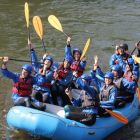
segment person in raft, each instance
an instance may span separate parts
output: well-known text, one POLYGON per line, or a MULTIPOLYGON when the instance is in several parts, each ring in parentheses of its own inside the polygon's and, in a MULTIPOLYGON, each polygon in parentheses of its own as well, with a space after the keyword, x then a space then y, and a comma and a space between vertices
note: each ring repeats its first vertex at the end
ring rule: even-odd
POLYGON ((132 81, 129 81, 125 78, 121 76, 121 70, 122 72, 121 66, 117 65, 115 65, 112 67, 112 71, 114 75, 114 81, 113 81, 117 88, 118 88, 118 92, 117 97, 115 104, 115 108, 121 108, 125 106, 127 100, 128 103, 128 99, 129 100, 133 100, 133 98, 131 99, 130 96, 127 96, 127 93, 131 93, 134 94, 134 93, 130 91, 134 91, 132 90, 135 89, 136 85, 135 78, 136 80, 136 75, 132 75, 132 81))
MULTIPOLYGON (((36 83, 33 87, 34 89, 32 94, 33 98, 41 102, 46 103, 50 103, 50 97, 51 89, 50 91, 51 83, 51 82, 53 78, 53 70, 52 72, 51 67, 53 63, 53 59, 50 55, 49 57, 48 54, 44 54, 43 59, 42 63, 43 62, 44 64, 43 65, 39 63, 32 63, 32 65, 36 73, 36 77, 37 77, 43 74, 44 76, 45 74, 45 81, 47 82, 40 84, 42 85, 37 85, 36 83)), ((37 57, 35 53, 35 49, 34 51, 33 46, 31 42, 32 41, 28 41, 28 44, 31 44, 31 60, 34 61, 38 61, 37 57)))
POLYGON ((72 76, 72 71, 70 67, 73 61, 73 58, 70 56, 66 56, 64 59, 63 63, 58 63, 60 62, 55 63, 55 67, 57 67, 56 71, 54 68, 55 71, 53 77, 54 81, 53 79, 51 87, 51 92, 52 98, 54 105, 58 105, 57 96, 59 95, 61 98, 63 102, 63 106, 68 105, 66 104, 71 104, 71 103, 68 97, 65 93, 65 90, 71 80, 72 76))
POLYGON ((68 55, 72 56, 74 60, 71 66, 71 68, 73 71, 73 79, 71 87, 74 88, 78 88, 77 84, 76 83, 76 79, 82 75, 85 69, 86 65, 87 57, 84 57, 80 62, 80 58, 82 54, 82 50, 78 48, 76 48, 73 50, 73 54, 72 55, 71 48, 71 44, 70 46, 71 39, 69 36, 67 39, 67 44, 65 48, 65 53, 67 57, 68 55))
POLYGON ((100 68, 98 64, 98 57, 96 56, 94 57, 95 61, 94 67, 93 70, 92 69, 90 73, 91 73, 92 79, 94 79, 95 74, 92 73, 97 73, 99 76, 104 78, 104 81, 97 79, 102 83, 98 85, 101 85, 100 90, 100 95, 99 93, 100 101, 100 107, 98 109, 98 115, 101 117, 108 117, 111 115, 104 109, 106 108, 110 110, 113 110, 115 107, 115 103, 117 95, 118 90, 117 89, 117 88, 113 82, 114 78, 114 74, 111 72, 109 72, 103 73, 100 68))
POLYGON ((91 77, 89 75, 85 74, 84 74, 76 80, 77 85, 83 90, 81 92, 79 98, 76 99, 71 96, 70 90, 66 89, 65 92, 68 96, 70 99, 73 106, 69 105, 67 105, 64 107, 65 115, 66 118, 77 121, 86 125, 93 125, 96 121, 96 114, 98 114, 99 98, 98 92, 96 87, 94 86, 91 87, 90 84, 92 81, 91 77))
POLYGON ((36 100, 31 100, 32 88, 34 84, 40 85, 45 82, 45 75, 42 74, 42 75, 35 77, 37 76, 32 77, 31 74, 33 70, 31 66, 29 64, 25 64, 22 66, 22 70, 21 73, 15 73, 8 70, 6 64, 7 63, 9 59, 8 57, 4 57, 2 66, 1 71, 2 75, 8 78, 13 80, 14 84, 13 88, 12 89, 13 93, 11 98, 12 98, 13 101, 15 106, 24 106, 38 109, 43 111, 44 109, 45 111, 45 105, 44 107, 43 103, 39 102, 36 100))
MULTIPOLYGON (((124 75, 122 76, 130 82, 134 80, 137 84, 138 83, 139 77, 139 67, 138 69, 139 65, 139 64, 135 62, 133 58, 129 58, 127 59, 129 60, 124 63, 121 59, 117 59, 119 60, 119 64, 123 67, 124 75), (134 74, 136 77, 135 79, 133 76, 134 74)), ((127 96, 126 102, 132 102, 134 98, 134 95, 136 92, 137 85, 136 87, 128 91, 127 92, 126 96, 127 96)))
POLYGON ((110 57, 109 65, 110 69, 114 66, 112 65, 118 64, 118 59, 117 59, 119 54, 120 56, 121 54, 123 61, 125 61, 130 57, 129 54, 128 49, 128 45, 126 44, 122 44, 120 45, 116 45, 115 53, 110 57))

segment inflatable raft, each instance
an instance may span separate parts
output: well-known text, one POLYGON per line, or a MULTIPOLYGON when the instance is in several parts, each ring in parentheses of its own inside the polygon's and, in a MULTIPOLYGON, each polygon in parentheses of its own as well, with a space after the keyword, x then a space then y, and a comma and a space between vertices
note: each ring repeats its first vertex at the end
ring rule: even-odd
MULTIPOLYGON (((27 131, 27 132, 36 136, 46 137, 59 140, 71 140, 75 139, 80 140, 100 140, 104 138, 121 127, 125 125, 117 120, 113 117, 106 117, 108 118, 101 117, 97 117, 96 123, 92 126, 88 126, 75 121, 64 118, 64 112, 63 107, 61 107, 49 104, 46 104, 46 112, 41 111, 25 107, 19 106, 14 107, 10 109, 7 115, 7 122, 10 127, 17 129, 21 129, 27 131)), ((114 110, 114 112, 120 113, 122 115, 126 117, 129 121, 129 122, 135 119, 138 115, 138 107, 139 103, 137 94, 136 94, 132 103, 127 103, 125 107, 123 108, 114 110)))

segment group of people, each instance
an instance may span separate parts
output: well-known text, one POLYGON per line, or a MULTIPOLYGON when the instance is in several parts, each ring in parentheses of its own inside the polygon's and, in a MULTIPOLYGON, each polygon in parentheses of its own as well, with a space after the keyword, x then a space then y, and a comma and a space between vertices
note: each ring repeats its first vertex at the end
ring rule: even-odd
MULTIPOLYGON (((47 53, 43 55, 43 59, 38 63, 33 63, 38 60, 32 45, 31 41, 28 41, 31 47, 31 56, 32 66, 28 64, 23 64, 21 73, 15 73, 8 70, 6 64, 9 59, 8 57, 4 57, 1 70, 1 73, 6 77, 13 80, 14 84, 12 91, 13 91, 12 98, 15 106, 24 106, 33 108, 38 109, 44 111, 46 107, 44 103, 51 103, 58 106, 58 96, 60 97, 63 103, 62 105, 64 108, 66 118, 74 120, 82 123, 86 125, 93 125, 96 121, 96 116, 104 117, 108 117, 111 115, 104 109, 112 110, 116 108, 121 108, 125 106, 125 104, 133 101, 136 90, 139 77, 139 64, 136 62, 134 60, 135 55, 131 55, 128 51, 128 45, 126 44, 117 45, 116 48, 115 53, 111 56, 109 64, 110 71, 104 73, 99 66, 98 56, 94 56, 95 63, 93 64, 93 68, 90 72, 90 75, 84 73, 86 65, 87 57, 84 57, 80 62, 80 58, 82 54, 82 50, 78 48, 75 48, 72 53, 70 43, 72 38, 68 37, 67 42, 65 49, 65 53, 66 57, 64 58, 63 62, 54 62, 53 58, 47 54, 47 53), (81 91, 78 98, 74 98, 71 93, 71 88, 77 88, 81 91), (35 75, 31 75, 33 71, 35 75)), ((136 43, 135 45, 138 50, 138 58, 140 55, 140 44, 136 43)))

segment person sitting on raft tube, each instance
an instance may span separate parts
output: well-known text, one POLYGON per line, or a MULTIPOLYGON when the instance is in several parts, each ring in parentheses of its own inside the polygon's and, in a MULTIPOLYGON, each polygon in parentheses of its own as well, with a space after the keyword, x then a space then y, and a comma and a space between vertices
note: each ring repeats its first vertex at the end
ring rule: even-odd
POLYGON ((73 106, 69 105, 67 105, 64 107, 65 115, 66 118, 77 121, 86 125, 93 125, 96 121, 96 114, 98 114, 99 98, 98 92, 96 88, 97 87, 92 86, 91 88, 90 84, 92 80, 90 76, 86 74, 84 74, 75 81, 82 90, 80 94, 79 98, 76 99, 71 96, 70 90, 66 89, 65 92, 68 96, 70 99, 73 106))
POLYGON ((12 98, 13 101, 15 106, 24 106, 34 108, 41 110, 44 110, 45 108, 46 107, 42 103, 35 100, 31 100, 32 88, 35 84, 39 85, 46 82, 45 81, 44 75, 37 76, 32 77, 31 74, 33 70, 31 66, 29 64, 25 64, 22 66, 22 70, 21 73, 14 73, 8 70, 6 66, 6 62, 7 63, 9 59, 8 57, 4 57, 2 66, 1 71, 2 75, 8 78, 13 80, 14 84, 13 88, 12 89, 13 93, 11 98, 12 98))
POLYGON ((71 56, 67 56, 64 58, 64 62, 60 64, 61 63, 57 63, 57 65, 55 62, 55 67, 57 67, 57 70, 55 71, 53 76, 54 80, 52 81, 51 92, 52 98, 54 105, 58 105, 57 96, 58 95, 60 96, 63 102, 63 106, 68 105, 66 104, 71 104, 71 103, 68 97, 65 93, 65 90, 71 80, 72 76, 72 71, 70 67, 73 61, 73 58, 71 56))
MULTIPOLYGON (((32 67, 33 66, 36 73, 37 73, 36 76, 36 77, 43 74, 44 75, 46 76, 44 77, 46 81, 47 82, 40 84, 42 85, 37 85, 37 84, 33 86, 34 90, 33 91, 33 98, 41 102, 46 103, 50 103, 50 97, 51 89, 50 91, 51 83, 51 82, 53 78, 53 71, 51 70, 51 66, 53 63, 53 59, 50 55, 49 57, 48 54, 44 54, 43 59, 42 63, 43 62, 44 64, 43 65, 39 63, 32 63, 32 67)), ((31 60, 34 61, 38 61, 37 57, 35 53, 35 49, 34 51, 33 46, 30 40, 29 43, 30 45, 31 43, 31 60)))
POLYGON ((98 65, 98 57, 96 56, 94 57, 95 61, 95 62, 93 70, 90 71, 92 79, 96 78, 95 77, 95 74, 98 70, 98 73, 97 73, 99 76, 104 78, 104 81, 99 79, 98 78, 98 83, 101 83, 99 84, 100 86, 100 95, 99 93, 100 100, 100 104, 101 104, 99 108, 98 109, 98 115, 101 117, 108 117, 111 115, 103 108, 106 108, 112 110, 115 108, 115 103, 117 95, 118 90, 117 89, 117 88, 113 82, 114 78, 114 74, 111 72, 106 72, 105 74, 103 73, 98 65))
POLYGON ((73 78, 72 84, 71 87, 76 88, 77 88, 76 81, 77 78, 78 77, 80 77, 83 73, 85 69, 86 65, 87 57, 85 57, 81 60, 83 61, 80 61, 80 58, 82 54, 82 50, 78 48, 75 48, 73 51, 73 55, 71 52, 71 48, 70 43, 71 39, 69 36, 67 39, 67 44, 65 48, 65 52, 66 56, 70 55, 71 57, 72 55, 74 60, 71 66, 71 70, 72 69, 74 73, 73 75, 74 77, 73 78), (77 77, 75 77, 74 75, 78 76, 77 77), (77 68, 78 65, 78 70, 77 68))
POLYGON ((114 65, 111 70, 112 70, 112 72, 114 75, 114 79, 113 81, 114 83, 118 89, 117 98, 115 104, 115 108, 121 108, 125 106, 126 102, 128 102, 128 100, 132 100, 134 98, 130 99, 129 98, 131 97, 127 96, 127 93, 131 92, 131 90, 135 88, 136 84, 135 80, 136 76, 134 75, 132 75, 132 79, 134 79, 130 82, 125 78, 121 76, 121 70, 122 72, 121 66, 117 65, 114 65))
POLYGON ((126 44, 120 44, 122 45, 117 46, 119 45, 116 45, 116 49, 114 54, 110 57, 109 65, 110 69, 114 66, 112 65, 118 64, 118 59, 117 59, 119 54, 120 56, 121 54, 123 61, 124 61, 128 59, 129 56, 130 58, 128 50, 128 45, 126 44))

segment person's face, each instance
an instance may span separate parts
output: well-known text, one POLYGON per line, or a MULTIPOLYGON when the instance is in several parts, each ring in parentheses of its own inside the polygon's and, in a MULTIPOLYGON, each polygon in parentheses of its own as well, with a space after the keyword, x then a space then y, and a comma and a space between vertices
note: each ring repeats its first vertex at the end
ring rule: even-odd
POLYGON ((80 54, 77 50, 74 54, 74 58, 75 60, 79 60, 80 58, 80 54))
POLYGON ((129 71, 131 70, 130 67, 132 68, 132 65, 130 65, 126 64, 126 68, 128 72, 129 71))
POLYGON ((21 77, 23 78, 27 78, 29 73, 27 70, 23 69, 22 70, 21 77))
POLYGON ((116 78, 118 75, 118 71, 112 70, 112 72, 116 78))
POLYGON ((122 48, 118 48, 118 51, 120 55, 124 54, 124 50, 122 48))
POLYGON ((82 80, 87 84, 87 80, 83 79, 82 80))
POLYGON ((64 60, 64 67, 65 69, 70 67, 70 63, 66 60, 64 60))
POLYGON ((51 65, 51 61, 50 60, 46 60, 45 59, 44 64, 48 66, 47 67, 48 69, 51 65))
POLYGON ((105 83, 107 86, 111 84, 112 82, 112 78, 106 78, 105 76, 105 83))

